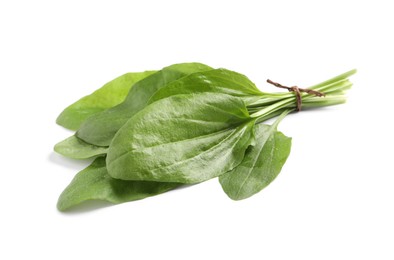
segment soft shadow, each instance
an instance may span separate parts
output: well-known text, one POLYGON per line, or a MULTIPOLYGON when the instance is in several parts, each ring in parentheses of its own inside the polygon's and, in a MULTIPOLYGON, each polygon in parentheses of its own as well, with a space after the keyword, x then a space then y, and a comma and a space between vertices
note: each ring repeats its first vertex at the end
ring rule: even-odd
MULTIPOLYGON (((61 214, 66 215, 76 215, 81 214, 88 213, 102 209, 118 205, 120 204, 114 204, 106 201, 98 200, 89 200, 82 202, 82 203, 75 206, 71 207, 65 211, 59 211, 61 214)), ((196 184, 186 184, 178 187, 172 190, 170 190, 164 193, 178 192, 183 189, 188 188, 195 185, 196 184)), ((140 200, 135 200, 137 201, 133 201, 123 202, 126 203, 132 203, 140 200)), ((153 197, 143 198, 145 199, 149 199, 155 197, 155 196, 151 196, 153 197)), ((156 195, 156 196, 160 196, 161 194, 156 195)))
POLYGON ((88 213, 113 206, 115 205, 111 203, 106 201, 96 200, 89 200, 77 205, 70 208, 65 211, 59 211, 61 214, 66 215, 75 215, 79 214, 88 213))
POLYGON ((70 169, 74 170, 79 171, 83 168, 87 167, 88 165, 92 163, 93 159, 87 159, 79 160, 67 158, 58 154, 54 152, 51 152, 48 157, 48 160, 53 163, 64 166, 70 169))
POLYGON ((197 184, 184 184, 180 186, 179 186, 172 190, 167 191, 170 192, 172 192, 173 191, 186 189, 195 185, 197 184))

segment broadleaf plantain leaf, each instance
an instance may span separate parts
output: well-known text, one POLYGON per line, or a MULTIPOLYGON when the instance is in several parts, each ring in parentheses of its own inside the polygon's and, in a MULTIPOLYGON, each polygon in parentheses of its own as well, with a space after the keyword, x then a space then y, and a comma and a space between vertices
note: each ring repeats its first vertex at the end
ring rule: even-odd
POLYGON ((139 111, 144 108, 151 97, 157 90, 178 79, 192 73, 212 69, 204 64, 196 63, 183 63, 169 66, 136 83, 131 89, 124 102, 114 107, 92 116, 83 122, 76 134, 78 137, 88 143, 100 146, 108 146, 116 133, 129 119, 139 111))
POLYGON ((248 149, 242 162, 232 170, 220 176, 219 180, 224 191, 232 200, 240 200, 245 199, 257 193, 270 184, 277 176, 280 172, 289 155, 291 146, 291 138, 287 137, 280 132, 276 130, 277 124, 271 126, 263 124, 259 124, 255 126, 256 144, 248 149))
POLYGON ((101 200, 110 202, 115 204, 142 199, 160 194, 182 185, 178 183, 144 182, 146 181, 128 181, 113 179, 108 175, 104 157, 99 157, 89 166, 77 174, 72 181, 61 194, 58 200, 57 206, 60 211, 64 211, 83 202, 90 200, 101 200))
POLYGON ((196 183, 216 177, 232 169, 242 161, 246 149, 253 141, 255 119, 251 119, 244 103, 240 98, 218 93, 200 93, 171 96, 153 103, 130 119, 117 133, 109 148, 107 156, 107 165, 109 173, 112 177, 127 180, 144 180, 170 182, 196 183))
POLYGON ((131 87, 137 82, 154 73, 156 71, 144 71, 146 72, 127 73, 109 82, 91 94, 80 99, 63 110, 56 120, 57 124, 62 126, 71 130, 77 130, 83 122, 89 117, 100 112, 119 104, 124 101, 131 87))
POLYGON ((75 159, 86 159, 91 158, 97 156, 104 155, 107 153, 108 147, 104 147, 92 145, 85 142, 74 135, 56 144, 54 148, 55 151, 63 156, 75 159))
POLYGON ((206 92, 220 93, 240 97, 247 103, 260 99, 263 94, 246 76, 236 72, 224 69, 215 69, 201 72, 196 72, 169 84, 165 87, 157 91, 152 97, 148 103, 152 103, 156 101, 173 95, 184 94, 188 94, 206 92))

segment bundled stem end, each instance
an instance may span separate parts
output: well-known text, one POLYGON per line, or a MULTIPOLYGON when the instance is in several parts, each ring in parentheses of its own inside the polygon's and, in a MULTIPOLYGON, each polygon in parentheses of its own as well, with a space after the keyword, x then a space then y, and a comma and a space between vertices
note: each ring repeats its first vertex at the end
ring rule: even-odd
POLYGON ((249 109, 253 118, 258 118, 258 121, 262 121, 276 116, 286 109, 292 109, 297 111, 301 111, 301 108, 307 108, 328 106, 345 103, 346 99, 345 92, 351 88, 352 84, 347 78, 357 72, 356 70, 352 70, 323 82, 308 88, 300 88, 296 86, 288 87, 268 79, 267 82, 279 88, 287 89, 289 92, 293 92, 293 94, 287 93, 264 93, 264 96, 258 100, 248 105, 248 109, 249 109))
POLYGON ((302 104, 302 100, 301 93, 302 92, 319 97, 324 97, 325 95, 324 93, 311 89, 307 89, 297 87, 299 86, 294 86, 290 87, 282 85, 269 79, 267 79, 267 82, 279 88, 287 89, 290 92, 294 92, 297 100, 297 111, 301 111, 302 104))

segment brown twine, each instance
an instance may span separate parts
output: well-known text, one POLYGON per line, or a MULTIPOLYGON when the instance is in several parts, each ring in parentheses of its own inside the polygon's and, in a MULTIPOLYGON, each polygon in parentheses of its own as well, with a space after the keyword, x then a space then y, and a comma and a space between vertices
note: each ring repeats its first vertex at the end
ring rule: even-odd
POLYGON ((290 92, 294 92, 296 97, 297 103, 297 107, 296 105, 297 111, 301 111, 302 104, 302 100, 301 93, 302 92, 320 97, 325 96, 325 94, 321 92, 314 90, 310 89, 306 89, 300 88, 296 86, 289 87, 281 85, 281 84, 274 82, 269 79, 267 79, 267 82, 279 88, 287 89, 290 92))

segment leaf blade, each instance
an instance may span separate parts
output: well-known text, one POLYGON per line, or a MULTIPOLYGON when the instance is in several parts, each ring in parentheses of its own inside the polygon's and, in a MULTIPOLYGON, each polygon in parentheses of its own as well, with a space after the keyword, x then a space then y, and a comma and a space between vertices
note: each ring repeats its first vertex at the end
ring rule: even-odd
POLYGON ((109 147, 104 147, 92 145, 85 142, 74 135, 60 142, 55 145, 54 150, 58 153, 66 157, 74 159, 87 159, 106 154, 109 147))
POLYGON ((160 194, 180 186, 182 184, 174 183, 146 182, 138 181, 126 181, 114 179, 108 175, 104 157, 99 157, 89 166, 77 174, 71 182, 61 194, 58 199, 57 208, 61 211, 65 211, 72 207, 89 200, 101 200, 110 202, 115 204, 142 199, 160 194))
POLYGON ((250 118, 244 103, 241 99, 224 94, 200 93, 172 96, 153 103, 128 121, 116 135, 108 150, 107 163, 109 173, 112 177, 122 179, 193 183, 201 182, 219 175, 233 168, 241 162, 245 151, 253 140, 254 119, 250 118), (214 158, 214 163, 208 163, 214 158))
POLYGON ((259 192, 266 187, 277 177, 281 170, 289 155, 291 146, 291 138, 287 137, 280 132, 276 130, 276 125, 269 126, 262 124, 258 124, 256 127, 256 144, 247 151, 243 160, 237 167, 219 177, 219 181, 225 193, 233 200, 240 200, 248 198, 259 192))
POLYGON ((124 102, 112 108, 90 117, 85 121, 83 123, 77 132, 77 136, 86 142, 100 146, 108 146, 116 133, 131 117, 144 108, 152 95, 159 89, 165 86, 169 83, 194 72, 202 71, 211 69, 210 67, 199 63, 183 63, 169 66, 136 83, 130 91, 124 102))
POLYGON ((70 130, 77 130, 80 126, 88 117, 119 104, 124 100, 133 84, 154 73, 156 71, 143 71, 145 72, 129 73, 120 76, 109 82, 89 95, 82 98, 65 108, 56 119, 56 123, 70 130))
POLYGON ((153 95, 149 101, 150 104, 156 101, 173 95, 184 94, 188 94, 204 92, 220 93, 240 97, 247 103, 255 101, 259 99, 263 93, 245 76, 239 73, 221 68, 191 74, 185 77, 171 83, 164 88, 160 89, 153 95))

